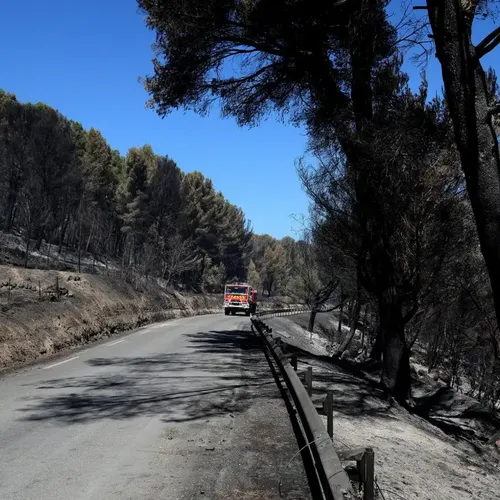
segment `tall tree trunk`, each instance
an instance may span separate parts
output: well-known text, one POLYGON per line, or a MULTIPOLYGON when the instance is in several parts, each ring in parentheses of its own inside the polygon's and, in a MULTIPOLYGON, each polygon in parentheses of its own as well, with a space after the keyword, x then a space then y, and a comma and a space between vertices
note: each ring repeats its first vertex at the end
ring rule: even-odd
POLYGON ((41 248, 44 236, 44 232, 43 228, 39 228, 36 240, 35 248, 38 252, 41 248))
POLYGON ((342 327, 342 319, 344 307, 345 297, 343 289, 343 286, 341 286, 341 300, 339 313, 338 320, 338 332, 341 333, 342 327))
POLYGON ((384 333, 381 329, 379 323, 375 340, 370 353, 369 358, 375 361, 380 361, 382 358, 383 347, 384 341, 384 333))
POLYGON ((477 51, 472 42, 471 35, 472 18, 464 16, 462 4, 459 0, 427 0, 428 11, 436 47, 436 54, 441 64, 444 86, 462 166, 465 175, 467 188, 476 222, 481 249, 490 278, 497 321, 500 325, 500 160, 498 144, 491 117, 493 111, 490 106, 485 74, 480 62, 481 48, 477 51))
POLYGON ((361 354, 365 352, 365 340, 367 336, 367 323, 369 303, 365 304, 364 312, 362 322, 362 331, 361 329, 362 334, 360 344, 360 348, 359 353, 361 354))
POLYGON ((390 393, 397 401, 402 402, 406 401, 410 394, 410 386, 411 380, 409 364, 409 355, 404 332, 404 325, 401 300, 394 286, 390 286, 379 295, 380 327, 380 331, 382 336, 383 354, 384 364, 382 378, 382 385, 386 391, 390 393))
POLYGON ((28 213, 29 220, 27 225, 25 239, 26 243, 25 254, 25 259, 24 268, 28 268, 29 255, 30 249, 31 226, 31 217, 28 213))
POLYGON ((69 221, 69 217, 65 217, 63 223, 60 228, 59 237, 59 254, 61 254, 64 241, 66 234, 69 221))
POLYGON ((79 225, 78 244, 78 272, 81 273, 81 250, 82 230, 82 214, 80 213, 79 221, 79 225))
POLYGON ((92 240, 95 227, 95 217, 94 215, 93 220, 89 234, 86 245, 85 246, 85 252, 87 253, 89 252, 89 248, 92 240))
POLYGON ((314 330, 315 321, 317 313, 317 306, 315 305, 313 305, 309 317, 308 327, 308 331, 312 333, 314 330))
POLYGON ((7 203, 6 216, 4 223, 4 230, 9 233, 12 229, 14 218, 15 208, 17 197, 16 195, 9 191, 7 199, 7 203))
POLYGON ((357 294, 353 302, 350 307, 350 316, 349 321, 350 325, 350 329, 349 333, 344 340, 335 354, 336 357, 340 357, 348 348, 352 341, 354 337, 359 319, 361 304, 361 288, 358 286, 357 294))
POLYGON ((50 270, 50 260, 51 248, 51 244, 49 239, 48 245, 47 260, 47 266, 50 270))

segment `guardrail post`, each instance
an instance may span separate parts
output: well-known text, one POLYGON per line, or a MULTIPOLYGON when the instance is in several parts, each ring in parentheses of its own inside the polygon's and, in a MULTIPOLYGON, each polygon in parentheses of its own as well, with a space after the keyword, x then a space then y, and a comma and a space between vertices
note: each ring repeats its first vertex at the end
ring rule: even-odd
POLYGON ((331 439, 333 439, 333 393, 330 391, 328 391, 326 396, 325 403, 325 412, 327 416, 327 432, 331 439))
POLYGON ((312 367, 308 367, 307 370, 305 380, 308 394, 311 398, 312 394, 312 367))
POLYGON ((375 496, 374 491, 374 453, 372 448, 366 448, 365 452, 363 456, 359 465, 360 473, 363 484, 363 488, 364 492, 363 499, 366 500, 374 500, 375 496))
POLYGON ((276 342, 276 346, 281 349, 284 354, 285 354, 285 351, 282 339, 279 337, 277 337, 275 341, 276 342))

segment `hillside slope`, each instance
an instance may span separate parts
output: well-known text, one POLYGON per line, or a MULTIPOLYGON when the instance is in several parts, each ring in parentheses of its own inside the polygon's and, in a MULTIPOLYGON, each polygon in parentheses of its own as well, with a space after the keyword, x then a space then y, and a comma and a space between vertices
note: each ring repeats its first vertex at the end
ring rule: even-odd
POLYGON ((192 295, 169 292, 153 281, 145 281, 139 285, 132 286, 117 276, 108 276, 49 270, 27 269, 0 265, 0 368, 19 364, 52 354, 69 347, 81 345, 110 335, 117 332, 135 328, 144 324, 176 317, 221 312, 222 295, 192 295))
MULTIPOLYGON (((385 499, 465 500, 470 499, 497 500, 500 487, 500 461, 497 447, 487 446, 486 442, 498 429, 494 418, 487 419, 485 412, 480 411, 477 401, 461 395, 446 399, 438 398, 430 404, 427 418, 388 401, 377 382, 380 378, 380 370, 372 365, 335 360, 330 357, 331 336, 322 333, 320 327, 336 321, 323 316, 317 332, 311 334, 302 327, 306 320, 306 314, 284 318, 273 318, 267 321, 273 329, 273 336, 282 338, 287 354, 298 354, 298 372, 303 374, 308 366, 313 369, 313 401, 319 410, 326 426, 326 417, 323 413, 323 401, 327 391, 333 392, 334 405, 333 420, 334 442, 338 448, 373 447, 375 454, 375 472, 378 485, 385 499)), ((415 375, 413 395, 417 403, 422 401, 422 394, 439 395, 443 393, 435 381, 433 385, 425 383, 426 379, 415 375)), ((450 397, 451 388, 443 394, 450 397)))

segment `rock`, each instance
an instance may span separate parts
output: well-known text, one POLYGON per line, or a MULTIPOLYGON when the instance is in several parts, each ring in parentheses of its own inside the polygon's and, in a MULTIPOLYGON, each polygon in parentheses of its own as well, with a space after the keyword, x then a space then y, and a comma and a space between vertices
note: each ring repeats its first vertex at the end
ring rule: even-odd
POLYGON ((421 368, 417 370, 419 371, 417 372, 419 376, 424 376, 426 372, 425 373, 425 369, 421 368))
POLYGON ((73 279, 74 278, 70 275, 69 277, 68 275, 67 281, 72 281, 73 279))
POLYGON ((70 297, 74 297, 74 294, 72 292, 68 292, 67 296, 70 297))
POLYGON ((432 370, 429 374, 429 375, 433 380, 437 382, 439 379, 439 372, 436 370, 432 370))

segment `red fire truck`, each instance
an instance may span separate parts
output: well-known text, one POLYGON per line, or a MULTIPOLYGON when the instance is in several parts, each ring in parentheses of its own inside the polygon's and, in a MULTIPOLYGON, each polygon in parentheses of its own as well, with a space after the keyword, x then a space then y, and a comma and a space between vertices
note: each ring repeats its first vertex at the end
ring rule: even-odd
POLYGON ((224 303, 224 307, 225 315, 234 314, 237 312, 243 312, 248 316, 256 312, 256 298, 257 292, 247 283, 238 283, 234 284, 225 284, 224 303))

